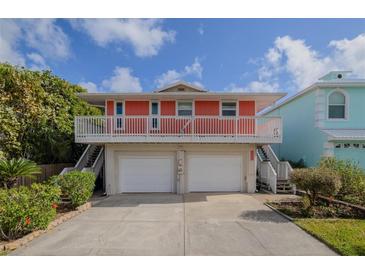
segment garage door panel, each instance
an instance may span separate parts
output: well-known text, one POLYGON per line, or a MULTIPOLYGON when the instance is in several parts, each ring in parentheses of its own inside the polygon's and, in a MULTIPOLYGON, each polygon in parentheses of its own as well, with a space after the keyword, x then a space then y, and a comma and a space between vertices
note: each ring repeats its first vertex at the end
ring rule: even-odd
POLYGON ((188 158, 188 187, 190 192, 195 192, 234 191, 241 191, 242 173, 242 155, 190 155, 188 158))
POLYGON ((173 156, 127 156, 125 157, 120 157, 119 162, 119 192, 172 192, 173 190, 172 184, 173 180, 173 156))

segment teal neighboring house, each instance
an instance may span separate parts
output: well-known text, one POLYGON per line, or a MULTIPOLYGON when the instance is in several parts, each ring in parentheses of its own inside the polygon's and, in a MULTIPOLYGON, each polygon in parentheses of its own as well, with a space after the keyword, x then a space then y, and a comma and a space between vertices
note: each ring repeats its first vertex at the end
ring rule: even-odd
POLYGON ((340 159, 349 159, 358 162, 365 170, 365 79, 355 79, 351 77, 351 72, 347 71, 332 71, 321 78, 315 83, 293 96, 263 112, 263 116, 281 116, 283 120, 283 143, 272 145, 272 147, 279 159, 290 160, 296 162, 302 159, 307 166, 316 166, 322 156, 330 157, 333 156, 340 159))

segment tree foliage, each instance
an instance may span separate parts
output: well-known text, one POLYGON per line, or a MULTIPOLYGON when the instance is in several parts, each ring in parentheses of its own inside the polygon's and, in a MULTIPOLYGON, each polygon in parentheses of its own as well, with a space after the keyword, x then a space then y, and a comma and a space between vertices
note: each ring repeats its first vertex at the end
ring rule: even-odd
POLYGON ((33 160, 39 164, 44 163, 71 162, 75 161, 80 154, 81 150, 81 146, 74 143, 74 117, 78 115, 96 115, 100 114, 100 110, 88 104, 77 96, 78 93, 87 91, 79 86, 72 84, 54 75, 49 71, 34 71, 6 64, 0 64, 0 154, 7 158, 25 158, 33 160))
POLYGON ((328 168, 314 168, 296 169, 291 173, 290 180, 293 183, 300 189, 306 192, 306 193, 309 198, 309 207, 314 206, 317 200, 319 194, 327 196, 332 196, 336 194, 340 190, 341 186, 341 182, 340 178, 337 173, 332 170, 328 168))
POLYGON ((320 167, 328 168, 334 171, 340 176, 341 180, 341 188, 337 194, 337 198, 350 202, 355 203, 361 204, 365 205, 365 171, 360 167, 358 163, 350 160, 341 160, 334 157, 327 157, 320 160, 320 167))

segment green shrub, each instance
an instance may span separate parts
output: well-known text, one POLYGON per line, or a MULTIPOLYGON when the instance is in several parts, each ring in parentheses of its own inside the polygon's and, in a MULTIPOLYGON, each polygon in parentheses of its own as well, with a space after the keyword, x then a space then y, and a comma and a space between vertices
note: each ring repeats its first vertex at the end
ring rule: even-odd
POLYGON ((96 178, 93 172, 83 172, 75 170, 65 174, 61 175, 54 176, 50 179, 50 183, 55 184, 60 186, 63 194, 67 196, 71 201, 72 206, 76 207, 81 205, 88 201, 91 196, 92 196, 96 178))
POLYGON ((319 194, 327 196, 332 196, 336 194, 339 190, 341 186, 340 178, 337 173, 330 169, 326 168, 309 168, 305 169, 295 169, 292 173, 290 178, 291 182, 295 184, 298 188, 306 192, 309 198, 310 203, 309 208, 314 206, 319 194))
POLYGON ((4 159, 0 159, 0 180, 5 188, 9 188, 17 185, 18 179, 21 177, 31 178, 35 178, 35 174, 41 173, 41 169, 35 162, 25 159, 21 158, 17 159, 14 158, 9 160, 4 159))
POLYGON ((341 179, 341 187, 338 193, 338 198, 342 199, 344 198, 348 200, 360 200, 362 199, 365 204, 365 171, 355 162, 347 160, 340 160, 333 157, 328 158, 323 158, 320 162, 320 167, 328 168, 338 173, 341 179))
POLYGON ((61 192, 59 186, 52 186, 44 184, 35 183, 29 186, 21 186, 10 189, 0 189, 0 238, 6 240, 18 238, 34 230, 45 229, 51 221, 55 218, 57 205, 60 201, 60 196, 61 192))

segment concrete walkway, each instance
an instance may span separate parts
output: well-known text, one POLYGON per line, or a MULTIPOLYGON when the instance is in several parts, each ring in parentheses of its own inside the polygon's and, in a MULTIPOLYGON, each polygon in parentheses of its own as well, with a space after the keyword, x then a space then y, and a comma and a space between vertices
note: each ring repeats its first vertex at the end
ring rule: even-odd
POLYGON ((52 231, 34 240, 30 244, 11 253, 11 255, 336 255, 333 251, 264 205, 260 194, 189 194, 182 196, 170 194, 133 194, 112 196, 100 201, 91 209, 58 227, 52 231))

